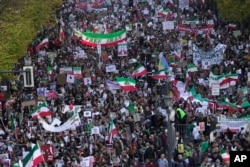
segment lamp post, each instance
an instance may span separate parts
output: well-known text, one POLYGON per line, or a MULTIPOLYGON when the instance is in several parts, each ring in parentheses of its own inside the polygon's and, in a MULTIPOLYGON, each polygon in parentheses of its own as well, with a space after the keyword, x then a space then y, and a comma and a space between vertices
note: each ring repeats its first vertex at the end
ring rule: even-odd
POLYGON ((175 144, 175 129, 173 125, 170 120, 170 113, 171 113, 170 109, 172 109, 172 96, 169 95, 169 90, 172 88, 169 88, 170 82, 170 76, 167 77, 166 85, 167 83, 166 90, 167 88, 166 94, 163 95, 163 97, 166 108, 168 114, 167 115, 167 142, 168 148, 167 146, 168 158, 169 167, 172 167, 172 155, 174 150, 175 144))

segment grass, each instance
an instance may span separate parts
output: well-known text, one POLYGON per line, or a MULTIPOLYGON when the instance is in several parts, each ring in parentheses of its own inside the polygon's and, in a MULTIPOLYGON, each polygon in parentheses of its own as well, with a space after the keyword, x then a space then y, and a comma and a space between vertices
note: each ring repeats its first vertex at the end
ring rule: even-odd
MULTIPOLYGON (((11 1, 11 3, 7 4, 3 11, 0 15, 0 71, 4 71, 11 70, 14 64, 27 53, 27 46, 31 43, 34 38, 36 34, 46 22, 50 18, 55 20, 55 12, 56 12, 55 8, 62 4, 62 0, 33 0, 11 1)), ((0 75, 1 78, 5 77, 4 75, 0 75)), ((11 77, 10 74, 6 76, 11 77)))

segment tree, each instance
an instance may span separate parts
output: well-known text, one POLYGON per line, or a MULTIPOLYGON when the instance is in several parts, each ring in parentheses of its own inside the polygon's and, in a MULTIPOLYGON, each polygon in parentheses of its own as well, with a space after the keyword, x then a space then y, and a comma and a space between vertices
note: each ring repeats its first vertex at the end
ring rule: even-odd
POLYGON ((248 23, 250 19, 250 0, 217 0, 216 2, 220 17, 225 21, 239 23, 248 23))

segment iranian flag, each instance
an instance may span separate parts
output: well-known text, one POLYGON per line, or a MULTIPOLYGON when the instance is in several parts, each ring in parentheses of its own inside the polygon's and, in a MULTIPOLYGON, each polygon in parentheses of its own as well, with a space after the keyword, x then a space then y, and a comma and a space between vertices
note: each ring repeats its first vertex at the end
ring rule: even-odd
POLYGON ((167 59, 168 64, 172 67, 174 67, 178 66, 178 63, 180 63, 180 60, 176 59, 173 55, 167 55, 166 59, 167 59))
POLYGON ((165 70, 162 70, 154 72, 151 76, 152 78, 158 80, 158 79, 163 80, 167 79, 166 78, 166 75, 165 70))
POLYGON ((117 130, 113 121, 114 120, 112 120, 109 125, 109 128, 108 141, 110 145, 112 143, 112 139, 116 134, 117 136, 117 130))
POLYGON ((48 74, 51 75, 53 74, 53 67, 49 66, 48 65, 47 70, 48 74))
POLYGON ((197 67, 193 64, 189 64, 187 67, 188 74, 189 73, 197 72, 198 71, 197 67))
POLYGON ((62 25, 60 28, 59 36, 59 40, 62 42, 64 42, 65 36, 65 35, 62 25))
POLYGON ((50 110, 47 106, 46 103, 43 103, 41 104, 34 109, 32 111, 30 114, 33 118, 38 119, 40 117, 42 117, 51 116, 52 114, 50 110))
POLYGON ((228 26, 229 29, 236 29, 237 27, 237 25, 235 24, 230 23, 228 26))
POLYGON ((223 160, 226 164, 229 164, 230 162, 230 155, 224 150, 226 149, 222 149, 220 152, 220 154, 223 160))
POLYGON ((81 67, 73 67, 73 73, 76 78, 81 78, 82 76, 81 67))
POLYGON ((185 19, 183 22, 183 24, 199 24, 199 18, 196 18, 192 19, 185 19))
POLYGON ((159 10, 157 14, 159 18, 160 17, 168 17, 171 13, 170 9, 164 9, 166 10, 162 9, 160 10, 159 10))
POLYGON ((209 102, 209 99, 208 98, 204 98, 201 94, 198 93, 194 87, 192 87, 189 91, 189 100, 191 101, 198 102, 205 106, 207 106, 209 102))
POLYGON ((178 60, 181 60, 182 56, 181 49, 177 49, 172 52, 171 53, 174 58, 178 60))
POLYGON ((81 39, 82 44, 85 45, 95 47, 98 45, 105 46, 115 46, 119 43, 126 41, 126 30, 122 30, 111 33, 105 34, 97 34, 90 32, 85 32, 83 33, 79 31, 75 30, 74 29, 74 34, 78 37, 82 38, 81 39))
POLYGON ((136 81, 134 79, 121 77, 117 77, 116 80, 119 84, 122 90, 127 91, 136 91, 137 89, 135 85, 136 85, 136 81))
POLYGON ((42 48, 48 45, 49 43, 49 39, 47 37, 43 39, 40 43, 40 45, 39 43, 36 47, 36 51, 38 51, 42 48))
POLYGON ((139 67, 138 65, 132 75, 134 77, 138 77, 143 76, 147 74, 147 71, 145 67, 141 65, 139 65, 139 67))
POLYGON ((235 84, 238 80, 238 75, 236 74, 229 74, 219 75, 215 75, 210 72, 210 75, 209 82, 211 82, 211 83, 215 81, 218 82, 219 82, 221 89, 227 88, 231 85, 235 85, 235 84))
POLYGON ((21 162, 19 162, 20 167, 35 167, 39 164, 43 162, 44 162, 44 158, 40 148, 38 144, 34 144, 31 150, 24 158, 21 162))

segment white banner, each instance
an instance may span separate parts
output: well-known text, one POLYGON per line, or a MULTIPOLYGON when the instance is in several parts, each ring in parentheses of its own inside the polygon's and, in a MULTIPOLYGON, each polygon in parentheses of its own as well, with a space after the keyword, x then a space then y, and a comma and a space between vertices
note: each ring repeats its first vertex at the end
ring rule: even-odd
POLYGON ((163 23, 162 21, 163 30, 173 30, 175 28, 174 23, 174 21, 164 21, 163 23))
POLYGON ((226 49, 226 45, 222 44, 218 44, 214 49, 208 52, 205 52, 200 49, 195 45, 194 44, 192 49, 193 55, 193 62, 196 66, 197 65, 200 63, 202 63, 203 68, 207 68, 211 65, 216 64, 222 63, 221 62, 223 59, 223 55, 226 49))
POLYGON ((118 69, 116 69, 116 65, 112 64, 108 64, 110 65, 106 65, 106 72, 114 72, 118 69))
POLYGON ((179 8, 183 10, 184 9, 188 9, 189 7, 189 0, 179 0, 179 8))
POLYGON ((72 117, 69 118, 68 121, 67 121, 63 124, 59 126, 55 126, 55 124, 48 124, 44 119, 40 118, 39 121, 42 125, 44 129, 50 132, 60 132, 68 130, 74 128, 79 125, 81 121, 80 122, 80 118, 77 112, 75 112, 72 117))

